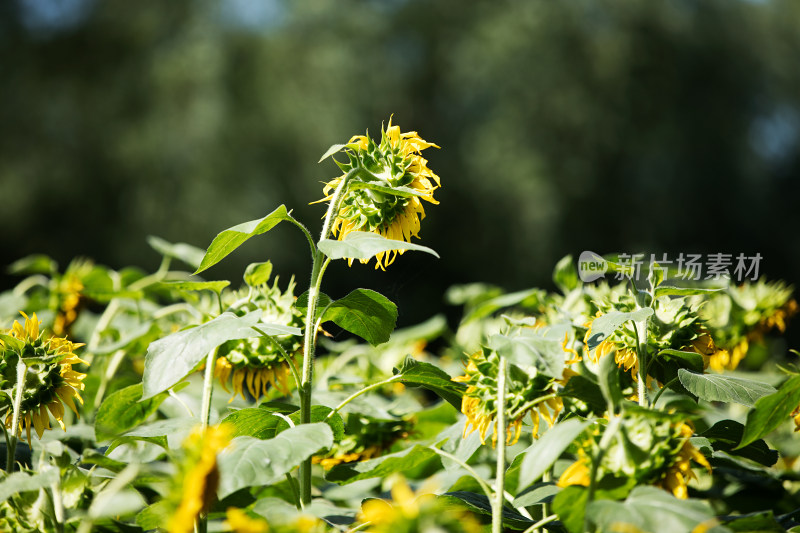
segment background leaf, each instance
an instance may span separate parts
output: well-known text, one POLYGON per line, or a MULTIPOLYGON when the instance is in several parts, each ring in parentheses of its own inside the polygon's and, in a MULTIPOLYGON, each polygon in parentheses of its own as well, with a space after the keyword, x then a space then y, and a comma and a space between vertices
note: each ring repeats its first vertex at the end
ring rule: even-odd
POLYGON ((648 307, 631 312, 612 311, 593 319, 591 326, 591 335, 587 342, 587 346, 590 350, 594 350, 603 340, 612 334, 623 324, 629 320, 637 322, 642 321, 653 314, 653 309, 648 307))
POLYGON ((564 333, 559 332, 566 329, 553 326, 544 331, 535 330, 528 328, 521 328, 512 335, 493 334, 488 341, 488 346, 502 356, 506 357, 508 361, 526 371, 533 367, 539 372, 547 376, 560 379, 563 375, 565 355, 562 345, 564 338, 564 333))
POLYGON ((427 447, 416 445, 405 450, 365 461, 349 464, 340 464, 333 467, 326 476, 327 480, 343 484, 348 484, 359 480, 377 477, 384 477, 395 472, 402 472, 410 470, 438 455, 427 447))
POLYGON ((256 287, 263 284, 267 283, 271 275, 273 268, 273 264, 269 261, 264 262, 252 263, 247 266, 243 277, 246 284, 252 287, 256 287))
POLYGON ((773 393, 776 389, 768 384, 756 381, 724 375, 695 373, 684 369, 678 369, 678 376, 681 383, 688 391, 702 399, 708 401, 736 402, 750 407, 760 398, 773 393))
POLYGON ((225 280, 221 281, 167 281, 161 282, 162 286, 169 289, 191 291, 210 290, 214 292, 219 293, 226 287, 230 285, 230 281, 225 280))
POLYGON ((194 246, 184 243, 171 243, 163 239, 156 236, 147 236, 147 242, 151 247, 164 256, 174 258, 182 261, 193 268, 198 268, 202 261, 204 254, 203 250, 194 246))
POLYGON ((245 436, 235 438, 228 447, 218 457, 221 478, 218 492, 220 497, 224 497, 242 488, 253 486, 263 486, 273 483, 313 454, 323 449, 328 448, 333 445, 333 434, 329 426, 323 423, 312 423, 288 429, 272 439, 262 440, 245 436))

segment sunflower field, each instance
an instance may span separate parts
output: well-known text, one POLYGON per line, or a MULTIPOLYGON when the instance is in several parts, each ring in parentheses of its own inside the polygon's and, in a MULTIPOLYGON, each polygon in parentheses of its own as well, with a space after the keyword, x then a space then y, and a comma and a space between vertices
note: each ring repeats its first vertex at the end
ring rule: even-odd
POLYGON ((9 267, 19 283, 0 295, 0 414, 4 431, 0 493, 0 532, 348 532, 763 532, 800 531, 800 438, 800 365, 782 337, 798 307, 791 287, 779 281, 718 276, 696 281, 674 266, 651 260, 632 271, 618 254, 601 257, 607 274, 589 283, 573 256, 564 257, 553 270, 554 291, 535 288, 511 293, 482 283, 453 285, 443 297, 462 314, 456 326, 438 315, 412 327, 397 329, 397 305, 376 291, 356 287, 347 294, 326 294, 323 281, 330 262, 345 259, 354 273, 374 266, 388 276, 406 252, 438 253, 416 241, 442 181, 422 154, 440 147, 414 132, 404 132, 389 119, 377 138, 360 134, 330 148, 319 162, 340 171, 321 190, 319 238, 283 204, 264 216, 221 231, 205 250, 152 237, 147 241, 164 259, 154 273, 132 267, 115 270, 78 257, 63 269, 45 254, 22 258, 9 267), (239 280, 208 280, 199 276, 252 238, 265 239, 277 225, 295 226, 297 237, 308 241, 310 271, 280 280, 269 259, 249 265, 239 280))

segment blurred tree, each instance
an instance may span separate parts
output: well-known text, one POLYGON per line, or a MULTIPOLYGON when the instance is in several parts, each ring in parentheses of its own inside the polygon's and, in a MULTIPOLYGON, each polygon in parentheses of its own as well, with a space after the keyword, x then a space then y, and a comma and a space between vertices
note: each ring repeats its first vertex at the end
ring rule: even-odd
MULTIPOLYGON (((425 242, 442 253, 442 261, 407 255, 385 276, 359 266, 359 281, 399 299, 403 324, 439 311, 445 285, 482 279, 514 289, 548 282, 550 268, 563 253, 624 251, 762 253, 767 274, 795 281, 800 255, 796 202, 800 169, 800 4, 791 0, 642 2, 619 0, 456 2, 452 0, 234 1, 17 0, 0 3, 0 108, 5 126, 0 132, 0 264, 33 252, 47 252, 65 264, 72 255, 87 255, 115 267, 133 263, 153 269, 158 258, 144 243, 148 233, 205 247, 219 230, 263 215, 282 202, 314 229, 323 209, 306 204, 321 197, 321 186, 337 169, 315 163, 327 147, 367 128, 374 132, 393 112, 397 123, 444 147, 428 157, 444 183, 421 231, 425 242)), ((289 227, 252 243, 208 276, 238 278, 247 262, 269 256, 280 274, 306 276, 305 246, 289 227)), ((353 285, 351 275, 329 277, 333 295, 353 285)))

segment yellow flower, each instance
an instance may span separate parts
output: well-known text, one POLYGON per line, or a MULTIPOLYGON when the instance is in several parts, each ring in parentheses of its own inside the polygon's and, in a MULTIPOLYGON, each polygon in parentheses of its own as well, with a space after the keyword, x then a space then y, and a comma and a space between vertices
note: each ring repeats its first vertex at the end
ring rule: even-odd
POLYGON ((250 518, 244 511, 232 507, 227 509, 226 514, 226 520, 223 525, 227 526, 229 530, 235 533, 266 533, 270 530, 267 522, 261 519, 256 519, 250 518))
POLYGON ((182 491, 180 502, 167 527, 169 533, 190 533, 194 531, 195 521, 201 513, 206 513, 214 500, 219 480, 219 473, 217 467, 217 454, 229 444, 230 440, 231 429, 227 424, 196 429, 184 442, 183 447, 186 451, 187 461, 183 466, 184 474, 178 486, 182 491))
POLYGON ((290 369, 284 361, 268 366, 252 366, 248 364, 236 369, 225 356, 221 356, 216 359, 215 368, 215 375, 226 392, 230 392, 227 385, 232 374, 233 395, 229 401, 233 401, 236 395, 240 394, 243 399, 247 399, 244 392, 245 386, 254 399, 258 400, 262 395, 268 395, 269 386, 277 389, 286 396, 290 393, 289 381, 290 369))
MULTIPOLYGON (((421 156, 421 151, 438 145, 422 140, 416 132, 401 133, 398 126, 393 126, 390 119, 388 125, 382 132, 382 140, 378 145, 368 136, 353 136, 347 144, 349 164, 337 163, 344 172, 361 167, 365 172, 351 181, 332 225, 332 231, 341 241, 349 232, 364 231, 376 233, 388 239, 410 242, 411 237, 418 237, 420 222, 426 215, 421 200, 438 205, 432 194, 440 185, 440 178, 428 168, 426 159, 421 156)), ((376 254, 376 268, 384 269, 404 250, 392 250, 376 254)), ((326 184, 323 191, 326 196, 322 201, 331 201, 334 192, 345 176, 340 176, 326 184)), ((369 260, 361 260, 365 265, 369 260)))
POLYGON ((665 474, 660 484, 664 488, 680 499, 688 499, 687 480, 694 479, 698 479, 691 469, 691 462, 692 460, 705 467, 710 475, 711 471, 711 467, 706 458, 687 440, 693 435, 694 431, 689 424, 682 424, 680 428, 680 434, 685 440, 674 462, 669 468, 665 474))
POLYGON ((590 482, 590 470, 587 458, 582 456, 566 469, 562 474, 556 485, 563 488, 567 486, 574 485, 589 486, 590 482))
MULTIPOLYGON (((4 333, 21 342, 21 348, 9 342, 0 341, 2 380, 8 383, 8 388, 16 389, 16 362, 21 357, 26 364, 25 381, 19 419, 19 429, 25 428, 27 441, 31 443, 31 429, 34 428, 40 440, 45 430, 50 428, 50 418, 51 414, 62 429, 66 430, 63 419, 65 412, 64 403, 78 415, 74 399, 83 404, 79 391, 84 389, 83 380, 87 375, 72 369, 72 364, 88 364, 73 352, 84 344, 73 343, 65 338, 45 335, 40 327, 41 323, 35 313, 29 318, 25 313, 21 313, 25 318, 24 326, 17 321, 4 333)), ((9 406, 5 406, 8 410, 5 421, 5 426, 10 429, 13 424, 13 413, 9 406)))
POLYGON ((362 524, 370 524, 365 531, 392 533, 418 531, 465 531, 471 533, 478 533, 482 529, 471 513, 444 505, 435 497, 430 488, 424 486, 415 494, 402 476, 397 476, 393 482, 391 490, 392 501, 388 502, 380 499, 369 499, 362 504, 362 508, 357 518, 362 524))

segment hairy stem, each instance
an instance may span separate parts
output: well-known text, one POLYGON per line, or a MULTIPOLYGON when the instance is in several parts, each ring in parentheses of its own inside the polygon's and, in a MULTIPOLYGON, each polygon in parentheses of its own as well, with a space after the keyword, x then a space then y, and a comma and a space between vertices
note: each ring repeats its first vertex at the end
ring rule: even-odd
POLYGON ((495 432, 497 439, 497 455, 495 489, 495 496, 493 504, 492 523, 492 533, 502 533, 502 513, 504 504, 503 493, 504 493, 505 461, 506 429, 505 404, 506 388, 506 371, 507 361, 502 355, 500 358, 497 383, 497 411, 495 432))
POLYGON ((13 470, 19 431, 19 425, 21 414, 21 404, 25 381, 27 367, 20 356, 16 367, 17 375, 17 381, 13 404, 12 422, 7 451, 6 472, 10 474, 13 470))

